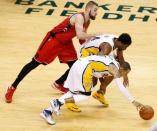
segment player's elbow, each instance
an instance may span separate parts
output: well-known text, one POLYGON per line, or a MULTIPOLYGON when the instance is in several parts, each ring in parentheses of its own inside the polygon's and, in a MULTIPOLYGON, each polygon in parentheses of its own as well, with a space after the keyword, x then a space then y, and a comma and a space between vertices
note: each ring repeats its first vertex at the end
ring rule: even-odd
POLYGON ((76 31, 76 37, 81 40, 85 40, 87 36, 87 34, 86 33, 82 31, 78 31, 77 33, 76 31))

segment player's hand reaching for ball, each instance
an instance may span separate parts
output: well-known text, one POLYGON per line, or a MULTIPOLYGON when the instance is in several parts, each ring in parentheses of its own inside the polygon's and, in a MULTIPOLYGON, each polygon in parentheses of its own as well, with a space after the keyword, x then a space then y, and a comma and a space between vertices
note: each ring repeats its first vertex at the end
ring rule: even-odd
POLYGON ((140 110, 144 105, 139 102, 134 100, 132 103, 136 108, 138 110, 140 110))

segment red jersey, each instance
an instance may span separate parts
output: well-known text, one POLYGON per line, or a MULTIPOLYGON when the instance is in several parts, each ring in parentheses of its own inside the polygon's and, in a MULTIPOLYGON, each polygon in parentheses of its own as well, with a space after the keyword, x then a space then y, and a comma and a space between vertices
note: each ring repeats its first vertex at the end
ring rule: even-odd
MULTIPOLYGON (((65 44, 66 43, 72 40, 72 37, 73 39, 76 35, 75 26, 72 26, 70 23, 70 18, 73 16, 69 16, 71 17, 68 17, 62 22, 51 30, 51 33, 55 33, 51 35, 55 35, 55 38, 59 40, 58 41, 65 44)), ((90 21, 86 22, 84 22, 83 26, 84 30, 84 32, 86 32, 88 27, 90 23, 90 21)), ((79 13, 82 14, 84 19, 84 21, 85 21, 85 17, 83 12, 79 13)), ((80 40, 80 44, 81 44, 85 41, 80 40)))

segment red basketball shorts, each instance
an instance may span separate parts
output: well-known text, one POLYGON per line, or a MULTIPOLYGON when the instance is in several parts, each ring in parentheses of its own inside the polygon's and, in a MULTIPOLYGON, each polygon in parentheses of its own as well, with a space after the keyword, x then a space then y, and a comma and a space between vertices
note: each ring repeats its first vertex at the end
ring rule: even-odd
POLYGON ((76 60, 77 58, 77 54, 73 44, 72 40, 65 44, 61 43, 54 37, 54 39, 48 32, 47 34, 40 45, 34 57, 34 59, 40 63, 44 64, 48 64, 50 63, 58 56, 59 59, 61 63, 66 63, 70 61, 76 60))

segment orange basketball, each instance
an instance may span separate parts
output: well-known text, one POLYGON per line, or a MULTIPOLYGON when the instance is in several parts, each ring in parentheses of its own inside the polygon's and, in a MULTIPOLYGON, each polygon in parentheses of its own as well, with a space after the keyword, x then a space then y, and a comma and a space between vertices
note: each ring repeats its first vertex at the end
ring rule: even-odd
POLYGON ((154 109, 150 106, 149 105, 145 105, 139 110, 139 114, 142 119, 146 120, 150 120, 154 115, 154 109))

